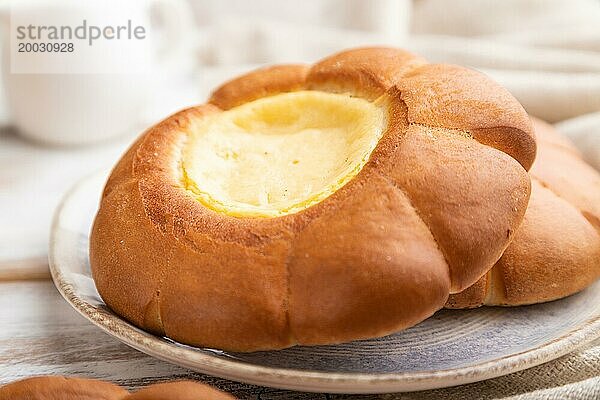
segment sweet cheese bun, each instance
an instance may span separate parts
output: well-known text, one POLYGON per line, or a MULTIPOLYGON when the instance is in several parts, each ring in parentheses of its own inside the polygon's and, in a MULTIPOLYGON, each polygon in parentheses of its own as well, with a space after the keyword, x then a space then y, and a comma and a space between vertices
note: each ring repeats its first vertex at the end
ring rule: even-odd
POLYGON ((111 309, 142 329, 188 344, 237 351, 271 350, 300 345, 330 344, 385 335, 411 326, 428 317, 445 304, 449 293, 460 292, 477 281, 500 257, 523 218, 530 194, 528 170, 535 156, 536 147, 530 120, 518 102, 507 91, 481 74, 458 66, 429 64, 422 58, 395 48, 365 48, 341 52, 311 66, 289 65, 260 69, 226 83, 214 92, 208 103, 179 112, 146 131, 120 160, 107 182, 91 234, 90 259, 93 276, 102 298, 111 309))
POLYGON ((450 297, 447 308, 467 308, 489 305, 513 306, 545 302, 565 297, 580 291, 591 284, 600 277, 600 174, 583 161, 579 153, 566 137, 561 135, 549 125, 535 118, 534 123, 538 140, 538 156, 530 172, 532 179, 532 192, 530 202, 523 223, 516 233, 513 241, 495 266, 473 286, 460 293, 450 297))

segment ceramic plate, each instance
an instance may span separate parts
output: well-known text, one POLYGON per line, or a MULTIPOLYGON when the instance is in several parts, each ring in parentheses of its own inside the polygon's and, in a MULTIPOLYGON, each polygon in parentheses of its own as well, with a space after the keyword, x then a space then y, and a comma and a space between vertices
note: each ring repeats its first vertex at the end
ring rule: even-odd
POLYGON ((488 379, 534 366, 556 358, 600 336, 600 282, 577 295, 556 302, 510 309, 493 307, 473 310, 442 310, 426 321, 405 331, 379 339, 360 341, 334 346, 296 347, 280 351, 242 354, 188 346, 144 332, 128 323, 110 311, 99 296, 91 277, 88 258, 88 236, 106 174, 101 173, 84 180, 68 193, 55 215, 50 246, 50 265, 55 284, 66 300, 80 313, 101 329, 128 345, 150 355, 196 371, 243 382, 280 388, 320 392, 370 393, 410 391, 451 386, 488 379))

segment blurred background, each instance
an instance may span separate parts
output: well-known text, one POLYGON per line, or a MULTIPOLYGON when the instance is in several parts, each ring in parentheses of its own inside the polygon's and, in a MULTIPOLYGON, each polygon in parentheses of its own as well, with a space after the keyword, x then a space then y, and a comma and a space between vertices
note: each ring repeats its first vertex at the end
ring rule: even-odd
POLYGON ((181 108, 203 102, 214 87, 237 74, 266 64, 279 63, 309 63, 344 48, 368 45, 390 45, 406 48, 424 56, 432 62, 456 63, 480 70, 507 87, 521 102, 529 113, 552 123, 572 138, 592 165, 600 169, 600 0, 371 0, 304 0, 300 3, 269 0, 140 0, 129 8, 112 9, 109 16, 116 24, 128 19, 143 21, 153 40, 140 54, 107 52, 85 61, 89 67, 107 65, 114 61, 145 68, 134 73, 83 71, 68 73, 19 73, 11 63, 10 31, 17 12, 24 19, 35 16, 42 22, 53 12, 54 18, 72 21, 100 16, 90 0, 81 0, 77 9, 58 0, 39 0, 27 6, 0 2, 0 44, 3 48, 2 79, 0 86, 0 278, 20 274, 33 276, 46 274, 46 252, 52 213, 65 191, 81 178, 96 171, 110 168, 132 140, 148 126, 181 108))

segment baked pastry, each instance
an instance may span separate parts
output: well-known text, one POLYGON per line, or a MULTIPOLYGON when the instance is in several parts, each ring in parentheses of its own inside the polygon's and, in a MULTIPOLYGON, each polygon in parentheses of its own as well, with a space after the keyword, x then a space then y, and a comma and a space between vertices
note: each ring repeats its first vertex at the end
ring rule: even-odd
POLYGON ((40 376, 16 381, 6 385, 0 386, 0 400, 79 400, 83 399, 90 400, 120 400, 130 393, 126 390, 109 382, 88 379, 57 376, 40 376))
POLYGON ((450 296, 447 308, 470 308, 485 305, 515 306, 549 301, 565 297, 584 289, 600 277, 600 174, 582 160, 579 153, 566 137, 562 136, 552 126, 534 118, 534 122, 538 143, 538 156, 530 172, 532 179, 532 190, 531 197, 523 223, 516 233, 512 242, 496 265, 474 285, 461 293, 450 296))
POLYGON ((107 182, 91 234, 90 261, 98 292, 110 308, 140 328, 187 344, 239 351, 278 349, 296 345, 328 344, 386 335, 421 322, 445 304, 450 292, 460 292, 477 281, 500 257, 523 217, 531 190, 527 171, 534 159, 536 147, 530 120, 518 102, 504 89, 481 74, 458 66, 429 64, 421 58, 399 49, 370 48, 345 51, 310 66, 290 65, 259 69, 217 88, 207 104, 183 110, 146 131, 120 160, 107 182))
POLYGON ((125 389, 111 383, 97 380, 56 376, 40 376, 16 381, 0 387, 0 400, 168 400, 234 400, 234 397, 204 384, 190 381, 180 381, 151 385, 131 394, 125 389))
POLYGON ((236 400, 232 395, 222 392, 207 385, 189 381, 179 381, 152 385, 145 388, 141 389, 122 400, 212 400, 236 400))

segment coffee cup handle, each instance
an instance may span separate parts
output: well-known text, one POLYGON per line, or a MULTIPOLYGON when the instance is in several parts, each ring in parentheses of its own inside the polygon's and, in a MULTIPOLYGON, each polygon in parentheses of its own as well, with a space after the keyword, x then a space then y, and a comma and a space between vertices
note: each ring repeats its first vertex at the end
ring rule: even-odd
POLYGON ((165 31, 165 38, 163 46, 158 51, 159 61, 164 69, 179 71, 188 67, 191 59, 190 54, 193 49, 194 24, 193 11, 187 0, 153 0, 149 3, 158 13, 164 25, 165 31))

